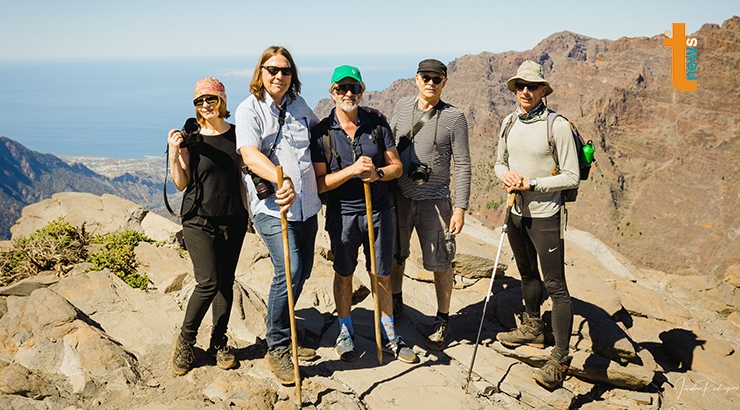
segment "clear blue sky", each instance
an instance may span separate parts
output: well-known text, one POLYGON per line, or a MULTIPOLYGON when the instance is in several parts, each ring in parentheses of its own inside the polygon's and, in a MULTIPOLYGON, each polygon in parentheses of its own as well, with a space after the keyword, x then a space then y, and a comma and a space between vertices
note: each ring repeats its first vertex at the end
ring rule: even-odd
POLYGON ((440 53, 457 55, 530 49, 550 34, 565 30, 600 39, 616 39, 620 37, 653 36, 671 28, 672 22, 686 22, 688 35, 705 23, 721 23, 734 15, 740 15, 739 1, 649 1, 617 0, 604 2, 588 1, 498 1, 491 0, 413 1, 396 0, 334 1, 309 0, 243 1, 141 0, 117 1, 95 0, 5 1, 2 7, 3 22, 0 26, 0 59, 179 56, 229 56, 256 55, 269 45, 278 44, 286 46, 294 54, 440 53))

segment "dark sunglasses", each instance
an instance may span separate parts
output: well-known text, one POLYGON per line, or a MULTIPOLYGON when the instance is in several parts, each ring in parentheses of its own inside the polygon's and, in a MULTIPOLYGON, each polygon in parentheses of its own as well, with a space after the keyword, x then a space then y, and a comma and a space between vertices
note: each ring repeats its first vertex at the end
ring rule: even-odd
POLYGON ((346 93, 350 90, 354 95, 359 94, 362 92, 362 88, 360 84, 356 83, 348 83, 346 84, 338 84, 336 87, 336 91, 342 93, 346 93))
POLYGON ((292 75, 292 67, 285 67, 265 66, 261 66, 261 68, 267 70, 270 75, 275 76, 279 73, 278 72, 282 73, 282 75, 287 77, 292 75))
POLYGON ((423 75, 422 78, 423 83, 426 83, 430 81, 430 79, 433 83, 433 84, 437 85, 441 83, 443 79, 443 77, 435 76, 431 76, 423 75))
POLYGON ((204 96, 193 100, 193 103, 195 107, 201 107, 205 104, 203 103, 207 103, 210 105, 214 105, 219 101, 219 97, 218 96, 208 95, 209 96, 204 96))
POLYGON ((522 91, 526 88, 530 91, 537 91, 540 86, 544 86, 544 84, 538 83, 522 83, 519 82, 515 83, 515 85, 516 90, 521 91, 522 91))

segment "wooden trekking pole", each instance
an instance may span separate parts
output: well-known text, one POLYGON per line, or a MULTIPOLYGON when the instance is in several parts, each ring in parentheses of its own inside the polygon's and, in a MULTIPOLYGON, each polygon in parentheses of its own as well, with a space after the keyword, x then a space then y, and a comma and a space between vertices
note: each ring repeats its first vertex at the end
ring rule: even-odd
POLYGON ((372 214, 372 196, 369 182, 365 182, 364 187, 368 227, 368 238, 371 262, 371 286, 374 298, 374 322, 378 363, 382 364, 381 332, 380 321, 381 315, 379 297, 379 286, 377 276, 375 240, 375 235, 372 214))
POLYGON ((491 278, 486 296, 481 319, 470 364, 465 386, 465 392, 467 393, 479 343, 485 316, 493 285, 496 272, 502 249, 505 235, 507 231, 510 212, 515 200, 517 192, 513 191, 509 196, 504 218, 504 222, 502 228, 502 232, 496 256, 491 278))
MULTIPOLYGON (((294 366, 294 373, 297 398, 297 402, 300 408, 302 403, 301 392, 301 385, 300 372, 298 363, 297 334, 294 306, 294 300, 292 284, 289 241, 288 234, 288 224, 285 214, 280 212, 284 253, 284 261, 290 321, 291 338, 292 358, 294 366)), ((283 187, 284 179, 282 166, 277 166, 277 176, 279 189, 283 187)))

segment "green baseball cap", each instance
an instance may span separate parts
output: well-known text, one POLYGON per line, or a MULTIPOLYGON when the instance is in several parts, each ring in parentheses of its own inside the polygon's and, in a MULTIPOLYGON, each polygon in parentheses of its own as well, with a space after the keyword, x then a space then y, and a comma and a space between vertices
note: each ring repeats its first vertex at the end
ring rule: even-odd
POLYGON ((336 83, 346 78, 351 78, 359 82, 362 82, 362 79, 360 71, 357 67, 347 65, 343 65, 335 68, 331 79, 331 83, 336 83))

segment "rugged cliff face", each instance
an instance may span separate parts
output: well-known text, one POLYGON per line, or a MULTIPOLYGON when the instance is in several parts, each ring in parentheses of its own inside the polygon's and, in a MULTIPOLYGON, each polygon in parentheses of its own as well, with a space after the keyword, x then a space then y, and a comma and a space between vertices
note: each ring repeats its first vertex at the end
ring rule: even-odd
MULTIPOLYGON (((449 64, 449 79, 442 98, 464 110, 469 121, 474 167, 474 184, 471 213, 490 225, 500 222, 503 193, 492 170, 500 122, 515 106, 514 94, 505 89, 505 81, 514 75, 520 63, 529 58, 542 64, 555 91, 548 99, 548 105, 573 121, 582 133, 597 143, 596 157, 602 171, 594 170, 591 179, 582 183, 578 202, 570 206, 570 225, 593 233, 641 266, 682 274, 709 274, 722 277, 731 266, 740 264, 739 242, 740 222, 736 208, 740 194, 740 99, 735 91, 740 83, 740 17, 735 16, 718 26, 708 24, 687 37, 697 39, 699 74, 697 92, 676 91, 671 82, 671 50, 663 45, 663 36, 598 40, 567 32, 555 33, 529 51, 461 56, 449 64)), ((384 91, 365 95, 363 104, 376 107, 389 116, 398 98, 416 93, 413 82, 407 79, 397 81, 384 91)), ((319 114, 326 110, 324 101, 316 108, 319 114)))

